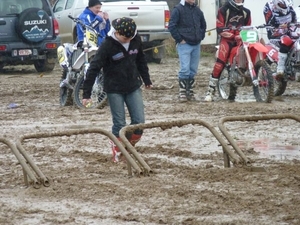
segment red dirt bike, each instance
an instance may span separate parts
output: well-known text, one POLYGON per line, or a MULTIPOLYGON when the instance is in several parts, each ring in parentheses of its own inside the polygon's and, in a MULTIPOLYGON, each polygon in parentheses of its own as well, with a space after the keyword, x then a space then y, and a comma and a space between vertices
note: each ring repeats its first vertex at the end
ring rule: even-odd
MULTIPOLYGON (((266 61, 271 67, 273 71, 274 77, 274 96, 278 96, 282 95, 285 91, 287 86, 288 81, 296 81, 300 82, 300 37, 295 30, 300 27, 300 24, 291 24, 284 28, 294 33, 294 35, 290 34, 291 35, 283 35, 280 39, 281 43, 288 45, 292 45, 287 57, 285 64, 285 69, 283 77, 276 77, 276 73, 278 60, 279 46, 279 41, 270 42, 265 45, 267 47, 268 51, 266 55, 266 61)), ((270 27, 274 30, 276 28, 270 27)))
MULTIPOLYGON (((218 89, 220 96, 224 99, 234 99, 237 93, 237 88, 245 86, 253 86, 253 90, 254 96, 257 102, 265 102, 270 103, 274 96, 274 90, 272 72, 271 68, 264 60, 264 56, 268 49, 259 41, 258 28, 265 28, 265 24, 260 26, 243 26, 238 28, 232 27, 223 29, 224 31, 229 30, 240 30, 240 40, 235 48, 233 48, 226 66, 222 72, 218 84, 218 89)), ((217 51, 222 51, 220 46, 217 51)))

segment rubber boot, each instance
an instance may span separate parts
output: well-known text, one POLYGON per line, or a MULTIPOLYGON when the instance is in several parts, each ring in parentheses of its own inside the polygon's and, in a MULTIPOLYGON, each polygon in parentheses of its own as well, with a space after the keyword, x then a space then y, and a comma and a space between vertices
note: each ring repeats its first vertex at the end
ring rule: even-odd
POLYGON ((189 78, 187 87, 186 91, 187 95, 187 99, 190 101, 194 101, 196 100, 195 98, 193 89, 195 85, 195 81, 194 79, 190 79, 189 78))
POLYGON ((178 97, 180 102, 185 102, 187 101, 186 88, 188 84, 188 80, 186 79, 179 79, 179 95, 178 97))
MULTIPOLYGON (((112 161, 116 163, 120 161, 120 157, 121 153, 119 147, 118 148, 112 140, 110 140, 111 147, 112 151, 112 161)), ((122 144, 123 144, 121 138, 117 138, 122 144)))
POLYGON ((282 77, 284 75, 285 67, 285 62, 287 58, 287 53, 283 53, 279 52, 278 57, 277 72, 277 76, 275 77, 282 77))
POLYGON ((204 101, 209 102, 213 101, 213 98, 215 94, 215 91, 218 80, 217 78, 213 78, 211 74, 209 82, 208 90, 205 97, 204 101))
POLYGON ((129 140, 129 141, 133 147, 134 145, 135 147, 135 145, 139 140, 140 142, 140 140, 142 136, 141 134, 132 134, 132 135, 129 140))

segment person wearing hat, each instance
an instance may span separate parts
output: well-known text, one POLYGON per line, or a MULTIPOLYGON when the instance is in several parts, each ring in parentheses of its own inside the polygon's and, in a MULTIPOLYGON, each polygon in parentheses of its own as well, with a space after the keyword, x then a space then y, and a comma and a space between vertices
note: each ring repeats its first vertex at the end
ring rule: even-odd
MULTIPOLYGON (((99 46, 107 35, 110 29, 110 21, 107 13, 101 11, 101 9, 102 3, 98 0, 89 0, 88 5, 84 10, 79 16, 79 19, 85 23, 86 24, 91 26, 101 34, 101 36, 98 36, 98 46, 99 46)), ((84 35, 83 29, 81 25, 77 24, 76 26, 77 30, 77 37, 78 41, 83 41, 84 35)))
MULTIPOLYGON (((112 21, 112 27, 108 34, 90 63, 83 86, 83 105, 87 105, 90 101, 91 91, 96 77, 100 70, 103 69, 104 83, 104 90, 107 94, 107 98, 109 103, 113 122, 112 133, 121 141, 119 137, 119 131, 126 125, 126 121, 125 104, 131 120, 131 124, 145 123, 144 106, 141 86, 144 83, 146 89, 150 89, 152 85, 150 78, 148 65, 143 50, 141 38, 137 33, 137 26, 134 20, 123 16, 112 21)), ((138 142, 143 134, 143 130, 138 129, 127 135, 126 136, 132 145, 138 142)), ((120 151, 115 144, 111 142, 112 146, 113 162, 118 162, 120 151)))
POLYGON ((203 11, 198 7, 196 0, 180 0, 180 3, 175 6, 172 11, 169 23, 168 29, 176 44, 176 49, 178 54, 179 60, 179 67, 178 77, 179 91, 178 98, 179 102, 195 101, 196 99, 194 94, 195 78, 198 72, 199 63, 201 54, 201 41, 204 39, 207 26, 203 11))

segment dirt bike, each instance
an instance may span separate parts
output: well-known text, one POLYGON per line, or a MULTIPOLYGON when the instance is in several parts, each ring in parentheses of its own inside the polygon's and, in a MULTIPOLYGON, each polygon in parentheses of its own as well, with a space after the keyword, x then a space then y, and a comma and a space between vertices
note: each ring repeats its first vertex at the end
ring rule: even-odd
MULTIPOLYGON (((90 108, 101 108, 105 106, 107 97, 106 92, 104 92, 103 87, 103 76, 102 71, 100 71, 96 78, 92 88, 91 97, 90 95, 91 102, 85 107, 90 108)), ((77 107, 84 107, 82 103, 83 83, 85 79, 85 74, 82 76, 80 76, 74 86, 74 101, 77 107)))
MULTIPOLYGON (((89 62, 96 53, 98 49, 98 36, 100 35, 95 29, 90 26, 85 24, 79 19, 73 17, 69 15, 69 18, 73 20, 75 23, 80 24, 83 28, 84 34, 84 38, 82 42, 77 42, 76 44, 66 43, 59 47, 57 51, 59 63, 63 70, 62 78, 60 84, 60 106, 67 106, 75 104, 79 107, 84 107, 79 99, 80 91, 79 91, 82 86, 83 80, 87 71, 89 67, 89 62)), ((93 103, 92 107, 97 107, 99 103, 101 106, 106 99, 106 94, 103 90, 103 80, 102 73, 99 73, 93 87, 92 94, 96 94, 99 96, 97 98, 92 96, 93 103)))
MULTIPOLYGON (((217 85, 220 96, 224 99, 228 99, 230 100, 235 99, 238 87, 249 86, 253 86, 253 90, 254 96, 257 102, 264 102, 269 103, 272 101, 274 94, 272 71, 268 64, 264 61, 263 54, 267 53, 267 48, 259 41, 258 28, 265 28, 265 24, 260 26, 243 26, 238 28, 232 27, 223 29, 224 31, 229 30, 240 30, 240 39, 235 47, 231 51, 229 59, 221 75, 217 85)), ((218 51, 223 50, 218 47, 218 51)))
MULTIPOLYGON (((276 77, 276 73, 278 61, 279 47, 280 49, 279 41, 269 42, 264 45, 267 47, 268 51, 266 55, 266 61, 271 67, 273 71, 274 79, 274 96, 278 96, 282 95, 285 91, 287 86, 287 81, 296 81, 300 82, 300 38, 295 29, 299 28, 300 24, 289 24, 286 29, 295 32, 295 35, 285 35, 281 36, 280 41, 288 45, 293 45, 287 55, 287 58, 285 64, 285 68, 284 75, 280 77, 276 77)), ((276 28, 271 28, 274 29, 276 28)))

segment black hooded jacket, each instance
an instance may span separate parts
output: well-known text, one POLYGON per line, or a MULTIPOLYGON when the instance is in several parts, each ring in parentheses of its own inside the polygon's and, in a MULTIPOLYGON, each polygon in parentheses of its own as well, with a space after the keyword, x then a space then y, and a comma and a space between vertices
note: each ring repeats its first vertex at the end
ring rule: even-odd
POLYGON ((123 46, 123 45, 113 38, 109 36, 104 40, 90 64, 83 86, 83 98, 87 99, 90 98, 92 86, 99 71, 103 68, 104 82, 104 91, 107 93, 112 93, 125 94, 133 92, 141 86, 143 81, 145 85, 152 85, 150 78, 149 71, 143 50, 140 36, 136 35, 130 42, 129 48, 127 51, 123 46))

